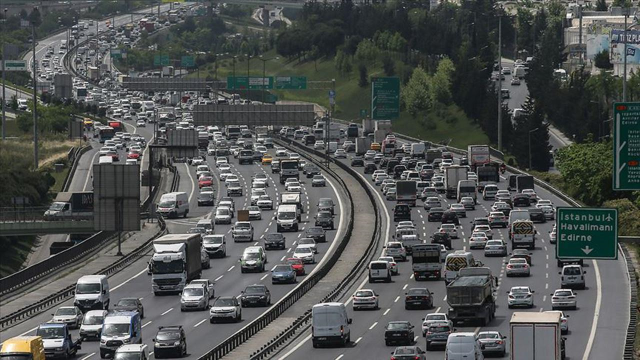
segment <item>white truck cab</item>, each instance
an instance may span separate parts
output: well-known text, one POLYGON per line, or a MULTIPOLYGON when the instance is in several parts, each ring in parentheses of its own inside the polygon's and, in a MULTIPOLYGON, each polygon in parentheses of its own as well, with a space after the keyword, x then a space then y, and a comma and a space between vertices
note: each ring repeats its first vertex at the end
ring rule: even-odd
POLYGON ((101 309, 108 310, 110 299, 109 283, 106 275, 86 275, 77 280, 74 298, 74 305, 83 311, 101 309))

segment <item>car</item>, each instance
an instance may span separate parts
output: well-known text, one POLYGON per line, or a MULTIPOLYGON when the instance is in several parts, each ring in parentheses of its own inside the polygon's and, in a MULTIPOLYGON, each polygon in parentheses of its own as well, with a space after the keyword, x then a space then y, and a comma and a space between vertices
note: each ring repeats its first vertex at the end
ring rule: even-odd
POLYGON ((512 206, 515 207, 526 207, 530 206, 530 199, 528 195, 524 194, 518 194, 513 196, 512 201, 512 206))
POLYGON ((523 189, 521 193, 528 196, 530 200, 530 202, 537 202, 537 195, 533 189, 523 189))
POLYGON ((312 238, 300 238, 298 241, 298 246, 304 246, 309 247, 313 250, 315 254, 318 254, 318 251, 316 243, 314 239, 312 238))
POLYGON ((405 309, 407 310, 415 308, 426 309, 431 309, 433 306, 433 293, 426 288, 410 288, 405 294, 405 309))
POLYGON ((407 345, 412 345, 414 342, 414 326, 408 321, 391 321, 386 325, 385 330, 384 337, 386 346, 389 346, 395 343, 403 343, 407 345))
POLYGON ((207 176, 203 176, 198 180, 198 184, 199 188, 205 187, 209 187, 213 186, 213 177, 207 176))
POLYGON ((559 313, 561 317, 561 333, 563 334, 567 334, 569 330, 568 318, 570 317, 569 315, 564 313, 563 311, 557 310, 552 310, 550 311, 544 311, 547 313, 559 313))
POLYGON ((248 206, 247 209, 249 213, 249 220, 261 220, 262 218, 261 213, 261 209, 257 206, 248 206))
POLYGON ((528 211, 530 219, 533 222, 544 223, 547 221, 547 217, 541 208, 529 208, 528 211))
POLYGON ((241 293, 240 297, 240 301, 241 307, 256 306, 269 306, 271 303, 271 294, 269 290, 265 285, 261 284, 254 284, 246 287, 241 293))
POLYGON ((549 242, 552 244, 555 244, 557 241, 557 232, 555 228, 555 226, 553 230, 549 232, 550 236, 549 242))
POLYGON ((426 353, 418 346, 400 346, 395 348, 395 350, 390 354, 392 355, 391 360, 426 360, 426 353))
POLYGON ((217 320, 230 319, 236 322, 240 322, 242 319, 242 312, 240 304, 238 300, 235 296, 220 296, 215 300, 210 309, 209 321, 212 323, 219 321, 217 320))
POLYGON ((302 192, 302 188, 300 183, 296 180, 297 181, 288 181, 293 179, 286 179, 288 180, 286 184, 285 183, 285 188, 287 192, 298 192, 298 193, 302 192))
POLYGON ((450 210, 447 210, 442 213, 441 220, 442 224, 453 224, 457 226, 460 225, 459 220, 458 213, 450 210))
POLYGON ((504 357, 506 353, 506 336, 503 336, 500 332, 496 331, 482 331, 478 333, 477 338, 481 346, 481 350, 484 355, 496 355, 500 357, 504 357))
POLYGON ((312 179, 312 187, 325 187, 326 185, 326 181, 323 175, 314 175, 312 179))
POLYGON ((509 216, 510 213, 512 209, 508 202, 499 201, 497 202, 496 202, 492 205, 491 210, 493 212, 502 212, 505 216, 509 216))
POLYGON ((385 197, 387 201, 396 201, 397 197, 397 190, 394 185, 394 187, 390 188, 386 191, 385 192, 385 197))
POLYGON ((317 242, 325 242, 327 241, 326 236, 326 231, 321 227, 310 227, 305 230, 305 232, 304 236, 310 238, 314 239, 317 242))
POLYGON ((507 246, 503 240, 488 240, 484 248, 484 254, 486 257, 493 256, 506 256, 507 254, 507 246))
POLYGON ((334 230, 334 221, 331 212, 327 211, 319 211, 315 217, 315 226, 319 226, 323 228, 334 230))
POLYGON ((370 149, 374 151, 379 151, 381 150, 381 146, 380 143, 376 142, 372 142, 370 146, 370 149))
POLYGON ((551 294, 552 310, 563 309, 570 309, 577 310, 577 302, 576 295, 572 289, 557 289, 551 294))
POLYGON ((499 226, 505 228, 508 226, 508 220, 504 213, 500 211, 491 211, 489 215, 489 226, 493 228, 493 227, 497 227, 499 226))
POLYGON ((520 85, 521 83, 521 82, 520 78, 516 77, 513 77, 511 80, 510 84, 514 86, 516 85, 520 85))
POLYGON ((475 202, 473 198, 471 197, 462 197, 460 200, 460 204, 467 210, 475 210, 475 202))
POLYGON ((310 263, 308 264, 313 264, 316 262, 315 259, 315 255, 312 249, 308 247, 296 247, 292 255, 294 258, 298 258, 302 260, 305 264, 310 263))
POLYGON ((275 232, 277 233, 268 233, 264 235, 264 245, 266 250, 277 248, 275 249, 285 249, 286 247, 286 240, 283 234, 279 233, 275 232))
POLYGON ((284 264, 291 265, 294 270, 298 276, 305 275, 306 273, 304 265, 304 263, 301 259, 297 258, 287 258, 284 263, 284 264))
POLYGON ((531 266, 532 264, 532 253, 525 249, 514 249, 511 254, 511 258, 520 258, 525 259, 528 265, 531 266))
POLYGON ((313 146, 314 150, 321 150, 325 149, 325 142, 322 140, 316 140, 313 146))
POLYGON ((513 258, 509 260, 506 266, 506 277, 517 276, 530 276, 530 267, 526 260, 521 258, 513 258))
POLYGON ((140 315, 140 319, 144 318, 144 308, 141 301, 137 298, 133 297, 127 297, 119 300, 114 306, 114 311, 137 311, 140 315))
POLYGON ((367 150, 364 155, 364 160, 368 161, 372 161, 377 153, 376 151, 369 149, 371 150, 367 150))
POLYGON ((485 249, 486 244, 487 246, 488 239, 485 233, 484 232, 480 232, 474 231, 469 239, 469 248, 472 249, 485 249))
POLYGON ((265 187, 269 187, 270 186, 269 181, 269 179, 267 175, 263 173, 257 173, 252 176, 252 182, 257 183, 259 182, 264 183, 265 187))
POLYGON ((427 218, 428 222, 438 222, 442 220, 442 217, 444 213, 444 209, 440 207, 429 208, 427 218))
POLYGON ((214 217, 214 223, 217 224, 231 224, 232 222, 233 213, 232 210, 228 207, 221 206, 219 205, 216 209, 216 211, 214 217))
POLYGON ((388 244, 385 247, 384 255, 386 256, 392 257, 396 260, 405 261, 407 260, 407 253, 405 248, 402 242, 394 241, 386 243, 388 244))
POLYGON ((446 321, 439 322, 434 322, 429 325, 423 332, 426 342, 426 347, 427 351, 432 350, 434 346, 446 346, 449 335, 455 331, 452 324, 446 321))
POLYGON ((181 294, 180 305, 181 311, 185 311, 193 309, 202 310, 208 309, 209 305, 209 301, 211 297, 208 286, 204 284, 200 283, 190 283, 189 285, 185 286, 181 294))
POLYGON ((213 206, 215 201, 215 196, 214 192, 210 191, 200 191, 197 198, 198 206, 213 206))
POLYGON ((453 330, 453 322, 451 321, 446 313, 437 313, 433 313, 427 314, 424 318, 422 322, 422 336, 425 337, 427 332, 428 328, 434 324, 443 323, 443 322, 449 325, 453 330))
POLYGON ((366 163, 364 166, 364 174, 371 174, 378 169, 375 163, 366 163))
POLYGON ((205 235, 203 238, 203 247, 208 253, 210 257, 217 256, 222 258, 226 257, 226 235, 220 234, 213 234, 211 235, 205 235))
POLYGON ((273 160, 272 156, 268 154, 264 154, 262 157, 261 161, 262 165, 271 165, 271 164, 273 160))
POLYGON ((443 233, 447 233, 453 239, 458 239, 459 235, 457 227, 453 224, 442 224, 439 229, 438 231, 443 233))
POLYGON ((53 315, 51 314, 53 317, 50 322, 60 324, 66 324, 68 328, 79 328, 82 323, 83 318, 83 314, 81 310, 75 306, 60 306, 53 315))
POLYGON ((160 326, 156 335, 152 340, 154 343, 154 358, 171 357, 183 357, 187 356, 187 349, 186 336, 182 326, 160 326))
POLYGON ((459 204, 454 203, 449 205, 449 211, 452 211, 456 213, 459 219, 460 218, 466 218, 466 208, 463 206, 465 205, 459 204))
POLYGON ((359 289, 352 297, 352 306, 354 311, 367 308, 375 310, 379 308, 378 294, 376 294, 374 290, 368 289, 359 289))
POLYGON ((569 265, 565 265, 559 273, 561 276, 561 286, 564 288, 572 288, 585 289, 586 285, 585 276, 586 271, 584 271, 581 265, 575 264, 571 264, 569 265))
POLYGON ((351 161, 351 167, 364 167, 365 163, 364 164, 364 159, 360 157, 353 157, 351 161))
POLYGON ((445 249, 450 249, 452 248, 451 243, 451 238, 448 232, 439 232, 439 231, 434 233, 431 237, 431 243, 444 245, 445 249))
POLYGON ((438 197, 432 196, 434 197, 427 197, 424 202, 423 206, 425 210, 429 210, 432 208, 439 208, 442 206, 441 203, 440 199, 438 197))
POLYGON ((292 265, 283 264, 279 264, 274 267, 271 272, 271 276, 272 284, 281 283, 297 283, 297 273, 292 265))
POLYGON ((399 272, 397 263, 396 262, 394 258, 389 256, 382 256, 378 258, 378 261, 384 261, 388 262, 391 268, 391 271, 392 275, 398 275, 399 272))
POLYGON ((508 296, 508 308, 512 308, 518 306, 523 306, 529 308, 534 308, 534 296, 533 298, 534 291, 530 287, 526 286, 514 286, 507 292, 508 296))
POLYGON ((555 208, 549 205, 545 205, 539 206, 541 205, 537 204, 538 208, 542 211, 544 215, 547 220, 554 220, 555 218, 555 208))
POLYGON ((268 209, 269 210, 273 210, 273 202, 269 196, 270 195, 260 195, 257 199, 255 205, 259 208, 264 210, 268 209))

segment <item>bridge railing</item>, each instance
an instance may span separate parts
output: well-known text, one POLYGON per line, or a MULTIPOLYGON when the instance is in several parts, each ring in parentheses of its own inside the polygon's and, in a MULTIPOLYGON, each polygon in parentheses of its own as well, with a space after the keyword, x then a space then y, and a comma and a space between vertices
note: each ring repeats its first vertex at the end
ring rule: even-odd
POLYGON ((0 207, 0 223, 31 222, 58 221, 80 221, 93 220, 93 215, 91 212, 90 214, 78 212, 64 215, 46 216, 45 213, 50 207, 0 207))

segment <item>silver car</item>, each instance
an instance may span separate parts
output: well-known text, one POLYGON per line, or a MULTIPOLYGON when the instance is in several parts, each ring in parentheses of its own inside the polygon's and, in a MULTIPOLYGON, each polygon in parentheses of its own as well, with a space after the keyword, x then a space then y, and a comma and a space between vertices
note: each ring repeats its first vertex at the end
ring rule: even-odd
POLYGON ((522 258, 513 258, 509 260, 509 261, 506 267, 506 277, 517 276, 530 276, 530 268, 528 264, 526 259, 522 258))
POLYGON ((70 328, 79 328, 82 323, 83 319, 83 313, 78 307, 74 306, 62 306, 56 310, 51 321, 53 323, 59 323, 66 324, 70 328))
POLYGON ((534 298, 533 294, 534 292, 530 287, 526 286, 514 286, 508 293, 508 308, 512 308, 518 306, 523 306, 531 309, 534 305, 534 298))
POLYGON ((497 355, 500 357, 504 357, 506 352, 506 336, 503 336, 500 332, 496 331, 483 331, 478 333, 477 338, 481 345, 483 355, 497 355))
POLYGON ((507 254, 507 247, 503 240, 488 240, 484 248, 484 255, 487 256, 506 256, 507 254))

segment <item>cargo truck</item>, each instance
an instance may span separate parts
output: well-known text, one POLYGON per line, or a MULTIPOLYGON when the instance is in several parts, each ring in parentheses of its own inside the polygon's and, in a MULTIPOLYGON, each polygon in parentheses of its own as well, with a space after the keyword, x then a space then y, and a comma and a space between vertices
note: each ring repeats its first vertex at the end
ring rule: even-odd
POLYGON ((56 199, 44 215, 45 220, 52 220, 68 218, 81 219, 93 219, 93 211, 94 199, 93 192, 61 192, 57 194, 56 199))
POLYGON ((301 198, 301 194, 299 193, 282 193, 281 195, 280 204, 285 205, 296 205, 298 211, 298 215, 297 217, 298 221, 301 221, 301 214, 304 213, 304 209, 301 198))
POLYGON ((535 248, 536 230, 533 222, 529 220, 515 220, 512 224, 509 232, 512 244, 513 249, 521 247, 525 247, 531 250, 535 248))
POLYGON ((375 127, 374 120, 370 119, 363 119, 362 122, 362 136, 366 137, 367 136, 375 131, 375 127))
POLYGON ((511 317, 510 324, 510 335, 511 339, 510 352, 510 360, 559 360, 564 359, 564 340, 561 335, 561 316, 560 312, 514 312, 511 317))
POLYGON ((450 307, 448 311, 449 319, 456 325, 459 321, 479 320, 481 326, 487 326, 495 316, 496 305, 495 304, 494 291, 496 284, 490 268, 484 267, 467 267, 459 270, 458 276, 455 280, 448 284, 446 288, 447 302, 450 307))
POLYGON ((209 143, 208 134, 206 131, 203 131, 198 133, 198 148, 203 149, 207 149, 209 143))
POLYGON ((387 133, 383 130, 376 130, 374 133, 374 141, 380 144, 382 144, 382 143, 386 138, 387 133))
POLYGON ((177 293, 182 292, 183 288, 192 280, 200 277, 202 272, 201 263, 201 259, 202 239, 200 234, 167 234, 153 241, 154 253, 151 260, 150 265, 152 276, 152 287, 155 295, 163 293, 177 293))
POLYGON ((288 159, 286 160, 282 160, 280 164, 280 184, 284 184, 288 178, 292 178, 299 179, 299 161, 292 159, 288 159))
POLYGON ((413 207, 417 206, 416 205, 417 193, 417 186, 415 181, 398 181, 396 184, 397 193, 396 194, 396 198, 397 204, 407 204, 413 207))
POLYGON ((516 178, 516 184, 517 192, 520 193, 525 189, 535 189, 534 186, 534 180, 533 176, 529 175, 518 175, 516 178))
POLYGON ((326 126, 323 130, 324 130, 323 135, 323 139, 326 141, 339 141, 341 132, 340 133, 340 128, 339 124, 333 123, 332 122, 327 130, 326 126))
POLYGON ((441 280, 442 268, 440 252, 440 245, 436 244, 420 244, 418 245, 414 245, 412 249, 412 271, 416 280, 425 279, 432 279, 441 280))
POLYGON ((452 199, 457 197, 458 183, 462 180, 467 180, 468 167, 458 166, 451 166, 445 169, 445 176, 444 180, 445 186, 445 192, 446 198, 452 199))
POLYGON ((73 341, 71 332, 69 330, 67 324, 43 323, 36 328, 35 335, 41 337, 43 342, 45 357, 48 358, 61 358, 68 359, 75 356, 81 348, 82 339, 80 339, 73 341))
POLYGON ((483 190, 486 185, 491 183, 496 184, 500 181, 499 166, 496 162, 492 164, 487 164, 483 166, 478 166, 476 169, 478 179, 477 186, 479 191, 483 191, 483 190))
POLYGON ((442 156, 442 151, 437 149, 427 149, 425 155, 425 159, 429 164, 433 163, 434 160, 440 158, 441 160, 442 156))
POLYGON ((483 166, 490 163, 490 153, 488 145, 469 145, 467 151, 467 156, 468 162, 471 167, 472 171, 476 171, 476 168, 483 166))
POLYGON ((360 155, 361 156, 365 154, 370 148, 370 143, 369 138, 365 137, 358 137, 360 138, 356 138, 356 155, 360 155))
POLYGON ((378 120, 376 121, 375 122, 375 131, 383 131, 385 138, 387 134, 392 134, 392 124, 391 120, 378 120))
POLYGON ((412 158, 421 158, 421 159, 425 158, 425 155, 426 147, 424 143, 412 143, 411 146, 410 154, 412 158))
POLYGON ((357 138, 359 135, 359 130, 357 124, 353 123, 350 123, 347 128, 347 137, 353 139, 353 138, 357 138))

